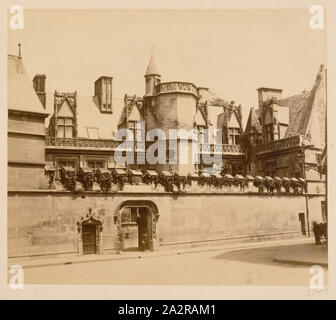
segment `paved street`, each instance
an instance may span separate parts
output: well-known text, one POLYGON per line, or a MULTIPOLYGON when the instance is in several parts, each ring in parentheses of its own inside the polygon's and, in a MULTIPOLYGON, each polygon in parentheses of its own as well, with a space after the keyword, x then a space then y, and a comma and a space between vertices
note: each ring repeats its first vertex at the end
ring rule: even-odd
MULTIPOLYGON (((25 269, 24 277, 26 284, 75 284, 120 285, 297 285, 308 286, 312 275, 309 273, 310 267, 281 264, 271 261, 281 247, 278 246, 231 251, 214 251, 194 253, 177 254, 169 256, 143 257, 138 259, 92 262, 64 265, 36 267, 25 269)), ((327 285, 327 271, 325 267, 324 284, 327 285)))

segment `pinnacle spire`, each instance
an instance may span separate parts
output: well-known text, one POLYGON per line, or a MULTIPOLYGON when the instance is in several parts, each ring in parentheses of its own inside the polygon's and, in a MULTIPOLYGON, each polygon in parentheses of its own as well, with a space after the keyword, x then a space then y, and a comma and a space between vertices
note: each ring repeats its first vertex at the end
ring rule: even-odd
POLYGON ((154 75, 159 75, 160 77, 160 74, 156 65, 154 56, 154 52, 155 46, 153 46, 149 49, 151 50, 151 54, 150 58, 145 75, 145 76, 154 75))

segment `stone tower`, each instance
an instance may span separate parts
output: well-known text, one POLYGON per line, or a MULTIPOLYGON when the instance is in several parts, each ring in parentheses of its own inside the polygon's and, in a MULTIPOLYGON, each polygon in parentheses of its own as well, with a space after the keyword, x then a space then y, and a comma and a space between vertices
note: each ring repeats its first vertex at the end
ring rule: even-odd
POLYGON ((152 96, 155 94, 154 89, 156 85, 160 83, 161 79, 161 76, 156 66, 156 65, 153 52, 152 51, 151 55, 146 72, 144 76, 145 78, 145 84, 146 88, 145 93, 146 96, 152 96))

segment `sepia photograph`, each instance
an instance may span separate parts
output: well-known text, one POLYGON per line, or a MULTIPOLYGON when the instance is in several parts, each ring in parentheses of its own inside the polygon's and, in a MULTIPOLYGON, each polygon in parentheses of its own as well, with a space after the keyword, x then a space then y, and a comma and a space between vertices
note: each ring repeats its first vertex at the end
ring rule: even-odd
POLYGON ((13 289, 43 285, 107 286, 133 286, 133 290, 147 286, 204 286, 269 287, 305 287, 305 294, 328 294, 328 242, 327 53, 326 9, 319 5, 296 8, 185 9, 107 8, 26 8, 22 4, 7 7, 6 82, 7 90, 7 164, 6 219, 7 285, 13 289))

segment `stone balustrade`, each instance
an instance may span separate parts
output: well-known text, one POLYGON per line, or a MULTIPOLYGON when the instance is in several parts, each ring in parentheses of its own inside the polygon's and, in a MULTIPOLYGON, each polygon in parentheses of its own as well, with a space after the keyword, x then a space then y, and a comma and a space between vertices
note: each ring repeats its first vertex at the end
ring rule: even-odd
MULTIPOLYGON (((117 149, 121 144, 121 143, 125 143, 126 147, 121 149, 126 151, 131 150, 140 151, 145 152, 146 148, 151 142, 147 142, 135 141, 137 142, 128 141, 124 142, 107 139, 99 139, 77 138, 66 138, 50 137, 46 137, 45 143, 47 149, 81 149, 86 150, 90 149, 95 150, 106 150, 113 151, 117 149)), ((225 144, 221 145, 205 144, 200 145, 200 153, 212 153, 235 154, 244 154, 240 145, 235 145, 225 144)))
POLYGON ((202 144, 200 148, 200 152, 203 153, 213 153, 232 154, 230 153, 239 154, 243 154, 242 148, 240 145, 224 144, 220 145, 216 144, 202 144))
MULTIPOLYGON (((46 137, 45 143, 47 149, 79 149, 108 150, 113 151, 119 147, 123 142, 110 139, 99 139, 77 138, 66 138, 50 137, 46 137)), ((136 150, 141 151, 145 151, 145 142, 137 142, 135 143, 131 141, 126 141, 126 146, 123 150, 133 150, 136 145, 136 150)))
POLYGON ((189 93, 195 95, 197 98, 198 94, 197 92, 197 88, 193 83, 177 81, 172 81, 174 82, 166 82, 158 84, 155 87, 155 94, 169 93, 174 92, 189 93))
POLYGON ((295 135, 297 136, 292 136, 287 138, 273 141, 268 143, 264 143, 256 146, 256 150, 257 154, 263 153, 276 152, 284 149, 288 149, 294 147, 298 147, 302 145, 302 137, 299 135, 295 135))

